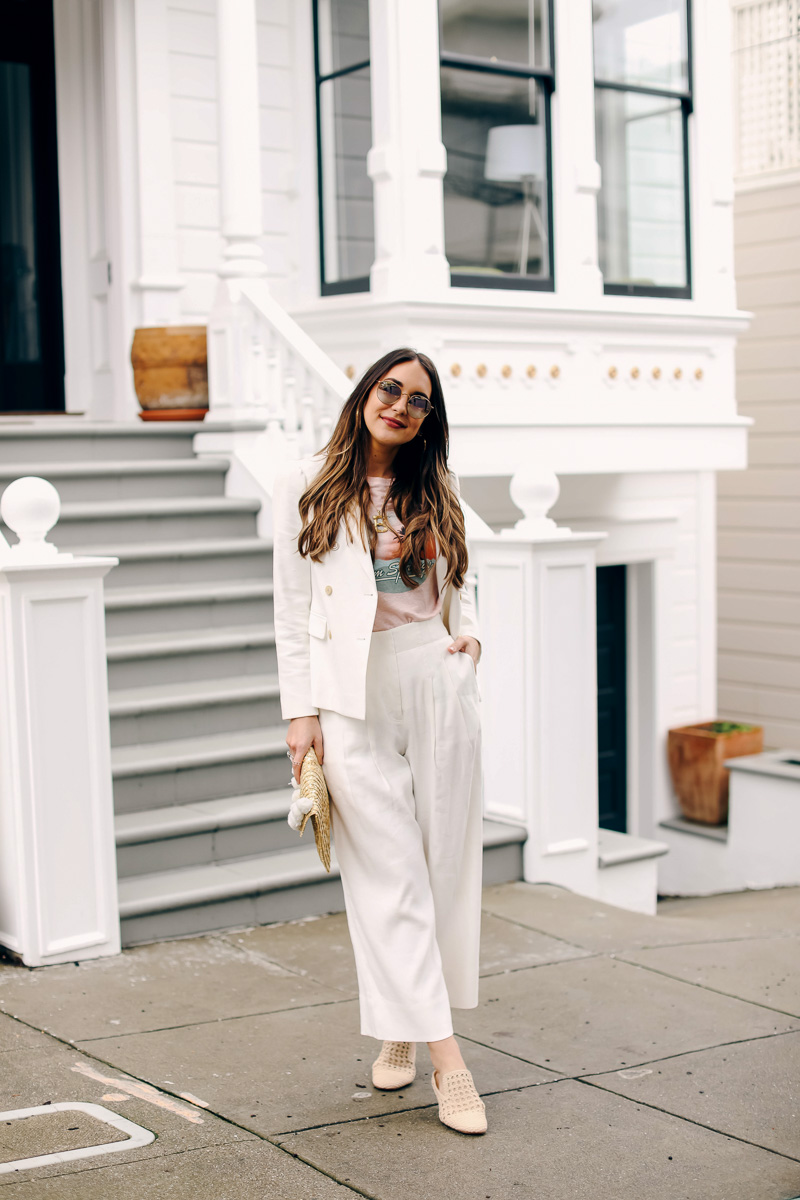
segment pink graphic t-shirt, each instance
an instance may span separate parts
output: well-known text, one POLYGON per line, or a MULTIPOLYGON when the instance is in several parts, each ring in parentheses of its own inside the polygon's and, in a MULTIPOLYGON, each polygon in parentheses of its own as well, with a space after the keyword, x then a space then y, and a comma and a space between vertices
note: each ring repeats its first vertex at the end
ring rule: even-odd
MULTIPOLYGON (((409 588, 400 577, 399 568, 401 544, 394 530, 402 534, 403 529, 396 517, 392 504, 387 503, 385 513, 388 524, 380 520, 374 557, 374 568, 378 600, 373 632, 381 631, 409 622, 429 619, 440 611, 441 603, 436 580, 436 551, 435 540, 431 534, 426 545, 425 573, 417 577, 420 581, 418 586, 409 588)), ((368 477, 371 502, 368 515, 370 520, 381 512, 392 481, 389 477, 368 477)))

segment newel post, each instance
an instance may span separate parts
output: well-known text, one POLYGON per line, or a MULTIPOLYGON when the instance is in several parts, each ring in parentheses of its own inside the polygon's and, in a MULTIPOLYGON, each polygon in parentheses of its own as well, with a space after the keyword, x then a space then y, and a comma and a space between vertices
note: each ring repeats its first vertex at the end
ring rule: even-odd
POLYGON ((530 882, 552 882, 589 896, 597 894, 598 846, 595 550, 604 533, 573 533, 545 515, 558 497, 558 481, 552 472, 528 469, 513 476, 510 495, 526 515, 503 535, 471 540, 471 559, 477 573, 478 603, 482 639, 481 684, 483 719, 485 816, 523 824, 529 833, 524 848, 524 878, 530 882))
POLYGON ((118 559, 79 557, 59 552, 45 537, 58 518, 60 503, 56 489, 42 478, 24 477, 6 487, 0 505, 3 520, 20 538, 18 545, 0 544, 0 942, 30 966, 86 959, 120 952, 120 940, 113 814, 103 590, 103 578, 118 559))

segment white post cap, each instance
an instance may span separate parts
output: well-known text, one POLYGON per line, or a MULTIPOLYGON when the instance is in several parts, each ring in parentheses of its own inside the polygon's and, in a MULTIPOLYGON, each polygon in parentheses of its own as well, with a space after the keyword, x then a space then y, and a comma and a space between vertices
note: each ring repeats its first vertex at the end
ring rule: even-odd
POLYGON ((7 526, 18 535, 19 543, 10 547, 8 561, 17 564, 47 563, 57 558, 64 560, 73 558, 71 554, 60 553, 55 545, 45 540, 46 535, 57 522, 60 512, 60 497, 56 488, 45 479, 33 476, 25 476, 14 481, 6 487, 0 500, 0 515, 7 526))
POLYGON ((567 527, 559 527, 554 520, 546 515, 556 502, 561 491, 557 475, 549 469, 528 465, 515 472, 511 479, 509 489, 511 499, 524 514, 511 529, 503 530, 503 535, 522 535, 537 538, 554 538, 569 535, 570 531, 567 527))

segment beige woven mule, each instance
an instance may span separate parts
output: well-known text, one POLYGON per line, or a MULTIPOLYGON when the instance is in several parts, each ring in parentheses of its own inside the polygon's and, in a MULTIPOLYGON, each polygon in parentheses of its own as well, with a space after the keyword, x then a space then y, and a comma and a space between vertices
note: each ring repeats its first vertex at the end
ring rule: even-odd
POLYGON ((484 1103, 475 1088, 471 1072, 465 1068, 440 1074, 438 1087, 436 1081, 437 1071, 433 1072, 431 1078, 432 1085, 439 1104, 439 1118, 442 1123, 460 1132, 470 1134, 480 1134, 486 1132, 487 1126, 484 1103))
POLYGON ((380 1054, 373 1064, 372 1069, 373 1086, 383 1090, 393 1090, 407 1086, 414 1080, 416 1073, 415 1059, 416 1055, 416 1043, 384 1041, 380 1054))

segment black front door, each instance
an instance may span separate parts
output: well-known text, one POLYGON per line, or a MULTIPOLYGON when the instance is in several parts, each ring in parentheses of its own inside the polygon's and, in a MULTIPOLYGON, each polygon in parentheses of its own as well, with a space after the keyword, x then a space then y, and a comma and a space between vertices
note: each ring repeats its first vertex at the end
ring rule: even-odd
POLYGON ((2 27, 0 31, 0 413, 64 411, 64 350, 62 318, 53 21, 52 0, 7 0, 2 6, 2 27))
POLYGON ((627 768, 626 641, 626 567, 622 565, 597 568, 597 602, 598 760, 599 823, 600 827, 625 833, 627 824, 627 768))

